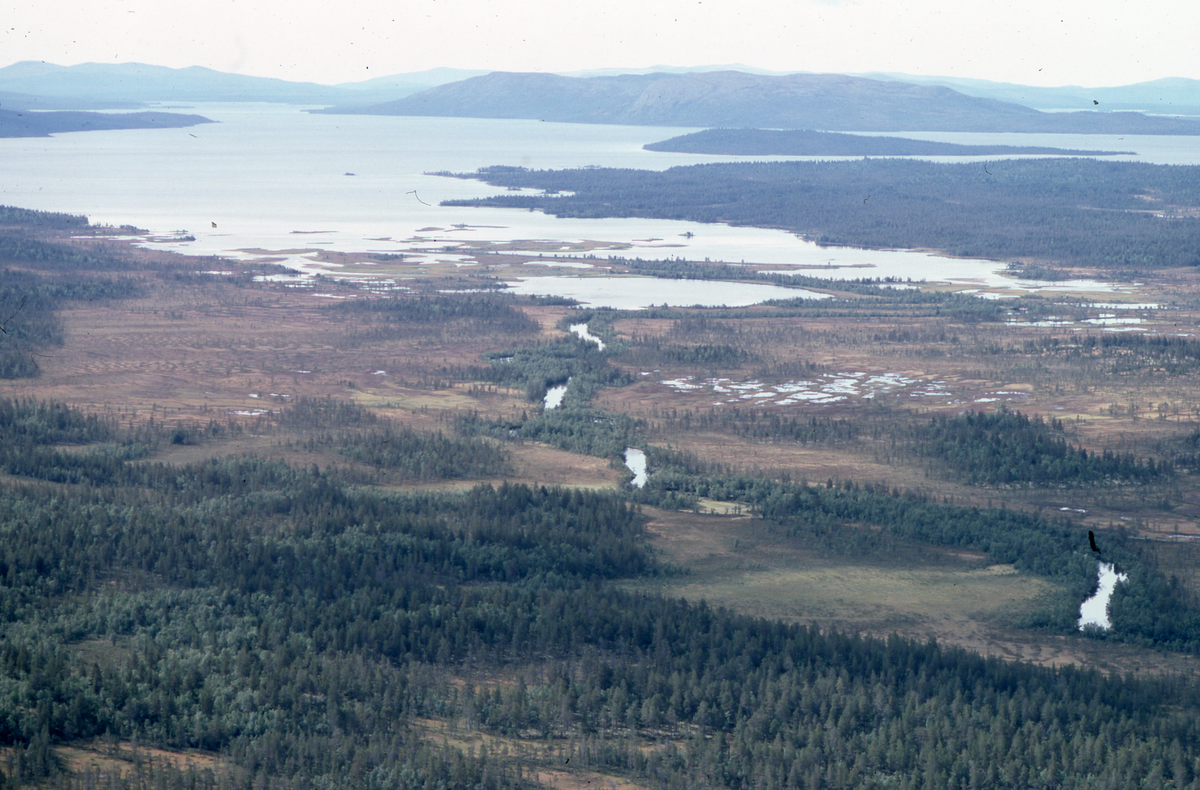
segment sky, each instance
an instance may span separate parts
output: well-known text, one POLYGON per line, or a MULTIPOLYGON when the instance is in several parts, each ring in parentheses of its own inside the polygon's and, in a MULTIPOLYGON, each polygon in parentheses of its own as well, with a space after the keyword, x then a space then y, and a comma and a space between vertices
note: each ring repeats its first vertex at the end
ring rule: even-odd
POLYGON ((185 3, 149 0, 0 0, 0 66, 28 59, 60 64, 140 62, 172 67, 198 65, 229 72, 331 84, 444 67, 493 70, 563 72, 592 69, 741 64, 767 70, 852 73, 885 72, 984 79, 1033 85, 1115 86, 1172 76, 1200 78, 1200 4, 1192 0, 1066 0, 969 1, 965 0, 603 0, 344 0, 336 3, 307 0, 203 0, 185 3))

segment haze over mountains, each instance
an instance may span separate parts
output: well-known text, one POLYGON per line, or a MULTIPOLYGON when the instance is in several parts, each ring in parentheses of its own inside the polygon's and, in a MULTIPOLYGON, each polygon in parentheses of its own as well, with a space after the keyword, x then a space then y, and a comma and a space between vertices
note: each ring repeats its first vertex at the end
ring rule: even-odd
POLYGON ((138 63, 108 64, 87 63, 66 67, 42 62, 24 61, 0 69, 0 104, 9 107, 7 99, 26 108, 63 109, 63 103, 71 103, 70 109, 129 107, 144 102, 265 102, 326 105, 330 104, 383 102, 421 91, 436 85, 486 73, 479 71, 438 68, 416 73, 380 77, 358 82, 333 86, 227 73, 201 67, 177 69, 138 63))
POLYGON ((1080 86, 1040 87, 962 78, 917 76, 906 74, 865 73, 853 75, 875 79, 899 81, 925 85, 938 85, 951 88, 967 95, 1001 100, 1043 110, 1076 110, 1094 108, 1103 111, 1133 111, 1164 115, 1200 116, 1200 80, 1181 78, 1168 78, 1117 87, 1085 88, 1080 86))
POLYGON ((893 75, 778 74, 741 67, 658 68, 640 73, 587 72, 572 76, 538 73, 481 72, 441 68, 336 85, 305 83, 219 72, 199 67, 177 69, 141 64, 84 64, 67 67, 28 61, 0 68, 0 107, 5 110, 134 109, 151 102, 274 102, 325 106, 332 113, 537 119, 564 122, 705 127, 747 127, 849 131, 948 131, 1149 134, 1200 134, 1200 118, 1187 118, 1187 109, 1200 113, 1200 80, 1170 79, 1116 88, 1042 88, 974 80, 893 75), (1156 115, 1113 111, 1145 108, 1156 115), (1075 112, 1042 113, 1039 109, 1079 110, 1075 112))
POLYGON ((1200 134, 1200 121, 1109 112, 1047 113, 1009 102, 969 96, 945 87, 827 74, 761 75, 729 71, 681 74, 650 74, 575 78, 556 75, 498 72, 444 85, 388 103, 362 108, 329 110, 370 114, 535 119, 562 122, 704 127, 745 127, 863 131, 1043 132, 1073 133, 1200 134))
MULTIPOLYGON (((1066 111, 1076 110, 1133 111, 1164 115, 1200 116, 1200 80, 1172 77, 1121 86, 1090 88, 1076 85, 1045 87, 976 79, 884 72, 848 73, 848 76, 878 80, 947 87, 969 96, 994 99, 1043 110, 1066 111)), ((564 73, 560 76, 579 77, 613 76, 625 74, 674 73, 678 74, 723 71, 736 71, 765 76, 784 76, 800 72, 782 72, 759 69, 741 64, 687 68, 658 66, 641 69, 603 69, 564 73)))

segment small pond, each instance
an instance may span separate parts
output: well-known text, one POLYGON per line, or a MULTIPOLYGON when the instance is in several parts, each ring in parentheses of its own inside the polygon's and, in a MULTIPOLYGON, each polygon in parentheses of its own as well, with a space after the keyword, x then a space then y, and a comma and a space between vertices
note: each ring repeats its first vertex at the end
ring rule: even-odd
POLYGON ((1128 577, 1123 573, 1116 573, 1113 564, 1101 562, 1098 569, 1099 583, 1098 590, 1081 604, 1078 625, 1079 629, 1083 630, 1090 625, 1105 630, 1111 629, 1111 622, 1108 613, 1108 604, 1117 583, 1127 581, 1128 577))
POLYGON ((568 382, 560 385, 553 386, 548 389, 543 401, 544 410, 548 411, 556 408, 561 405, 566 393, 569 383, 569 378, 568 382))
POLYGON ((624 458, 626 466, 633 472, 634 476, 631 485, 638 488, 642 488, 648 480, 647 464, 647 460, 643 450, 635 448, 627 448, 624 452, 624 458))

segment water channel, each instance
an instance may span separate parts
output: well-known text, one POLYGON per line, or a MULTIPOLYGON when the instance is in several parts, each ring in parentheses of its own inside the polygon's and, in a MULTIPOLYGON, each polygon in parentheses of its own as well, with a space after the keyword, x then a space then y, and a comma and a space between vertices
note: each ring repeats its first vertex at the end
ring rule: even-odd
POLYGON ((586 323, 578 323, 569 326, 570 331, 586 341, 590 341, 596 343, 598 349, 602 351, 606 348, 602 339, 590 333, 586 323))

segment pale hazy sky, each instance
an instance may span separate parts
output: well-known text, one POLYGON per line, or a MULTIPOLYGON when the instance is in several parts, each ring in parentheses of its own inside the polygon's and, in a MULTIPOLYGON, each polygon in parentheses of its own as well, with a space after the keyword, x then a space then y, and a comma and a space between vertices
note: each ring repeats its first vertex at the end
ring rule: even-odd
POLYGON ((23 60, 42 60, 59 64, 141 62, 174 67, 200 65, 224 71, 330 84, 444 66, 487 70, 564 71, 611 67, 682 66, 737 63, 779 71, 850 72, 886 71, 988 79, 1038 85, 1111 86, 1171 76, 1200 77, 1200 3, 1195 0, 1016 0, 600 0, 588 4, 569 0, 348 0, 328 4, 305 0, 0 0, 0 66, 23 60))

